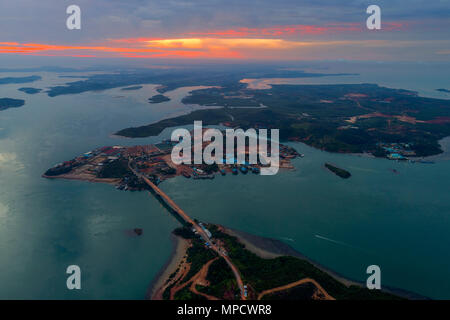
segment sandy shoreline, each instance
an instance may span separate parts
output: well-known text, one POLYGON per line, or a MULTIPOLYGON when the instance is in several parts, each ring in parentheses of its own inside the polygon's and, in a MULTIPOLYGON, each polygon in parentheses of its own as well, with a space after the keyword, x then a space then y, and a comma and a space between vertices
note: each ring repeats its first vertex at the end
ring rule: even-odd
POLYGON ((306 260, 320 270, 325 272, 334 278, 347 286, 354 285, 361 285, 361 283, 345 278, 312 260, 302 254, 283 242, 275 239, 261 237, 253 235, 240 231, 224 228, 227 233, 238 238, 240 242, 244 244, 247 249, 262 258, 269 259, 287 255, 296 257, 303 260, 306 260))
POLYGON ((146 299, 154 300, 160 293, 162 296, 162 289, 171 274, 176 271, 180 263, 183 259, 189 246, 189 242, 186 240, 171 233, 170 236, 173 244, 172 253, 165 265, 161 269, 157 275, 151 283, 149 287, 146 295, 146 299))

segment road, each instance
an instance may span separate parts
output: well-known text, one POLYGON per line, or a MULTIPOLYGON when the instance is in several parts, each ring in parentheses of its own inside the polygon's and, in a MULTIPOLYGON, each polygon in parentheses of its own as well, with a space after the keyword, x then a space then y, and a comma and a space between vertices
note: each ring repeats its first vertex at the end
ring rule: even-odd
POLYGON ((244 292, 244 285, 238 269, 232 262, 230 258, 224 253, 224 249, 219 247, 212 243, 210 238, 201 226, 191 219, 188 214, 183 211, 168 195, 159 188, 144 175, 135 170, 132 166, 129 160, 128 166, 131 171, 138 177, 142 179, 148 186, 170 206, 185 222, 192 225, 192 226, 204 240, 210 244, 210 248, 216 252, 220 256, 225 259, 225 260, 232 270, 235 277, 240 290, 241 298, 242 300, 246 300, 244 292))
POLYGON ((285 285, 267 290, 264 291, 259 294, 257 300, 261 300, 262 297, 268 294, 281 291, 284 291, 297 286, 308 283, 312 283, 322 294, 324 296, 325 300, 336 300, 332 296, 328 294, 326 290, 318 283, 313 279, 309 278, 304 278, 304 279, 285 285))

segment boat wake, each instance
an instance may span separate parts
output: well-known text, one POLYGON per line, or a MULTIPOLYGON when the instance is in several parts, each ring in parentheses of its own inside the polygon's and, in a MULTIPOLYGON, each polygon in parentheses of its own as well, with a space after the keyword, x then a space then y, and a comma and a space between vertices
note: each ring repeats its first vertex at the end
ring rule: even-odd
POLYGON ((319 239, 327 241, 344 246, 356 249, 359 249, 347 243, 331 239, 317 234, 314 236, 319 239))

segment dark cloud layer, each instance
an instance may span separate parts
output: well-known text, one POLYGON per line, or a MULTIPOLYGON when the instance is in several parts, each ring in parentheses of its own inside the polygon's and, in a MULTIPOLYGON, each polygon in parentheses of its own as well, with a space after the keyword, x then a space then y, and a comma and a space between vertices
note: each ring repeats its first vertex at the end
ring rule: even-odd
POLYGON ((434 27, 433 38, 438 33, 443 37, 448 34, 450 6, 449 1, 403 0, 368 1, 360 0, 333 1, 329 0, 244 0, 150 0, 62 0, 2 0, 0 4, 0 41, 64 41, 71 42, 126 37, 166 37, 188 32, 244 27, 251 28, 269 27, 276 25, 321 25, 340 22, 364 22, 366 18, 365 9, 369 4, 378 4, 382 9, 382 16, 384 21, 404 21, 419 25, 418 29, 424 32, 434 27), (82 10, 82 31, 70 32, 65 27, 66 7, 71 4, 78 4, 82 10))

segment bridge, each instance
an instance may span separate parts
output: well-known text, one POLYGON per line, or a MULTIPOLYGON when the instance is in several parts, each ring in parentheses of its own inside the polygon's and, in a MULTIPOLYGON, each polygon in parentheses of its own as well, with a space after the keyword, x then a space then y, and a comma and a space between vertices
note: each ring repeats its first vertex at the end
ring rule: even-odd
POLYGON ((138 177, 142 179, 151 189, 154 193, 160 197, 162 201, 181 217, 185 223, 192 226, 205 241, 210 243, 210 248, 213 250, 221 257, 225 260, 231 269, 236 279, 236 281, 240 289, 241 299, 244 300, 246 299, 243 281, 237 268, 226 254, 224 248, 219 247, 211 242, 211 239, 202 227, 197 223, 183 210, 164 192, 151 181, 144 175, 140 173, 132 167, 130 160, 128 166, 131 171, 138 177))

